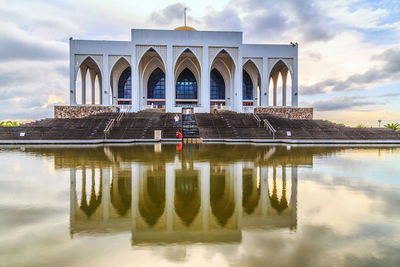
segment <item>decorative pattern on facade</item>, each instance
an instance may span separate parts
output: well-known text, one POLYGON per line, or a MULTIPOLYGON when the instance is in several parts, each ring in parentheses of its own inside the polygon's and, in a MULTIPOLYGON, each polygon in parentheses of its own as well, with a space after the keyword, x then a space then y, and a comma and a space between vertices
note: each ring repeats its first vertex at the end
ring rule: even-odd
POLYGON ((262 58, 248 57, 243 57, 243 65, 245 65, 249 59, 250 60, 255 64, 259 71, 260 75, 263 73, 263 60, 262 58))
POLYGON ((198 59, 201 66, 202 60, 202 47, 192 46, 173 46, 173 62, 176 62, 178 58, 186 48, 189 48, 195 55, 198 59))
POLYGON ((111 69, 118 60, 123 57, 124 58, 128 61, 129 64, 131 64, 131 56, 129 55, 110 55, 109 58, 108 63, 108 67, 111 72, 111 69))
POLYGON ((211 66, 213 62, 212 61, 221 50, 226 50, 233 58, 235 65, 237 65, 238 59, 238 48, 236 47, 209 47, 209 65, 211 66))
POLYGON ((101 55, 75 55, 75 64, 74 68, 75 74, 76 74, 80 66, 85 59, 89 56, 95 61, 99 68, 102 73, 103 69, 103 56, 101 55))
POLYGON ((139 64, 140 59, 149 48, 153 48, 160 56, 164 62, 165 65, 167 61, 167 46, 157 45, 151 45, 153 46, 147 45, 137 45, 136 48, 136 62, 139 64))
POLYGON ((312 120, 313 118, 313 108, 305 108, 285 107, 256 107, 258 108, 254 108, 254 113, 264 113, 272 115, 283 118, 291 119, 312 120))

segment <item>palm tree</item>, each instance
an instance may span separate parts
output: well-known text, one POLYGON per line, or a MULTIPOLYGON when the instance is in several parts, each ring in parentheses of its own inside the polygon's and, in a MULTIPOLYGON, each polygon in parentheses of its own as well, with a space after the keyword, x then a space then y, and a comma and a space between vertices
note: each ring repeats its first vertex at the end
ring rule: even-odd
POLYGON ((4 127, 5 126, 5 122, 3 121, 0 122, 0 127, 4 127))

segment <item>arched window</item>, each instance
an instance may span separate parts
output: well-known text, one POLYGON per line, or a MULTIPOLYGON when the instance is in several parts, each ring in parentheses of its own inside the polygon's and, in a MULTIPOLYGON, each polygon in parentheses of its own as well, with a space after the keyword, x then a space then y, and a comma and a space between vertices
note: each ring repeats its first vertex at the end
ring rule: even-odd
POLYGON ((253 84, 251 79, 248 73, 244 70, 243 71, 243 100, 252 100, 253 98, 253 84))
POLYGON ((149 77, 147 87, 147 98, 150 99, 165 99, 165 75, 163 71, 159 68, 156 68, 149 77))
POLYGON ((210 99, 223 100, 225 99, 225 83, 223 78, 219 71, 214 68, 211 72, 210 77, 210 99))
POLYGON ((131 68, 129 67, 124 70, 119 79, 118 84, 118 99, 124 99, 122 100, 118 100, 118 104, 123 104, 121 105, 130 104, 132 102, 125 99, 131 99, 132 95, 131 93, 132 91, 131 72, 131 68))
POLYGON ((197 82, 195 77, 193 73, 187 68, 185 68, 181 73, 178 78, 176 84, 176 99, 197 99, 197 82))

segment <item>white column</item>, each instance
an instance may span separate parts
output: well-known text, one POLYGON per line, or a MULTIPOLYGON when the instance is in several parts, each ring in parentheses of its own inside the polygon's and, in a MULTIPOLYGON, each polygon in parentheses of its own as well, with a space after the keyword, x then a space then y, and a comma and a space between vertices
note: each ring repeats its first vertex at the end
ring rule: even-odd
POLYGON ((210 80, 209 82, 210 76, 210 72, 208 58, 208 46, 203 46, 202 51, 202 57, 201 80, 201 103, 203 112, 209 113, 210 111, 210 80))
POLYGON ((242 221, 242 205, 243 185, 243 175, 242 173, 243 167, 242 163, 235 163, 234 166, 234 181, 236 182, 235 191, 236 204, 238 211, 238 229, 241 229, 242 221))
POLYGON ((175 86, 174 82, 175 78, 174 76, 173 55, 173 49, 172 45, 168 45, 167 48, 167 53, 166 72, 166 102, 166 112, 173 112, 174 106, 175 108, 175 86))
MULTIPOLYGON (((137 71, 136 70, 137 66, 136 57, 135 58, 136 52, 136 46, 133 46, 131 54, 131 84, 132 88, 131 95, 131 99, 132 103, 131 106, 132 111, 138 111, 137 107, 135 102, 137 102, 136 97, 137 94, 138 96, 138 92, 139 88, 137 86, 136 82, 138 79, 137 74, 136 76, 137 71)), ((115 85, 112 86, 115 88, 115 85)), ((114 84, 115 84, 114 80, 113 83, 114 84)))
POLYGON ((100 179, 102 179, 103 187, 102 195, 103 207, 103 221, 105 224, 108 223, 109 217, 110 197, 110 169, 108 168, 104 168, 99 170, 101 175, 100 179))
POLYGON ((207 162, 202 167, 200 171, 201 175, 201 203, 202 219, 203 231, 208 231, 208 216, 209 210, 210 190, 210 164, 211 163, 207 162))
POLYGON ((72 223, 76 222, 75 221, 75 215, 76 191, 76 169, 74 168, 70 168, 70 230, 72 227, 72 223))
POLYGON ((292 166, 291 175, 292 188, 291 189, 291 199, 290 201, 292 205, 293 209, 293 219, 296 223, 297 219, 297 191, 298 173, 297 166, 292 166))
POLYGON ((82 85, 81 83, 82 87, 82 104, 86 104, 86 75, 88 70, 85 66, 84 68, 81 68, 81 75, 82 85))
POLYGON ((102 95, 103 105, 107 106, 110 105, 110 97, 111 91, 110 93, 109 79, 110 73, 109 75, 108 62, 108 54, 103 54, 103 70, 101 76, 102 74, 102 95))
MULTIPOLYGON (((137 63, 132 64, 132 67, 135 66, 135 69, 132 68, 133 88, 132 94, 133 101, 132 105, 133 107, 133 111, 136 112, 140 110, 141 110, 141 104, 140 89, 141 91, 140 84, 140 68, 139 63, 135 62, 137 63)), ((118 94, 118 90, 116 87, 116 97, 118 97, 117 94, 118 94)))
POLYGON ((90 71, 91 87, 91 104, 95 104, 95 84, 96 72, 93 70, 90 71))
POLYGON ((278 77, 279 76, 275 75, 272 77, 273 83, 273 106, 277 106, 277 85, 278 77))
POLYGON ((132 163, 131 185, 132 185, 131 189, 132 194, 131 213, 131 231, 134 232, 136 231, 136 217, 138 213, 138 209, 139 189, 139 180, 141 179, 140 174, 140 165, 136 163, 132 163))
MULTIPOLYGON (((75 71, 74 67, 75 63, 75 56, 70 50, 70 63, 69 68, 70 86, 70 104, 71 106, 75 106, 77 104, 76 101, 76 82, 75 71)), ((69 41, 70 48, 71 50, 71 47, 72 37, 69 41)))
POLYGON ((241 113, 243 104, 242 105, 243 97, 243 82, 242 73, 243 75, 242 60, 241 50, 242 49, 238 48, 238 63, 237 61, 235 65, 234 82, 234 107, 234 111, 241 113))
POLYGON ((262 213, 263 217, 266 217, 267 213, 268 205, 268 197, 269 199, 268 192, 268 167, 261 167, 261 190, 262 208, 262 213))
POLYGON ((269 106, 269 75, 268 62, 268 58, 263 58, 263 70, 261 76, 261 105, 262 107, 266 107, 269 106))
POLYGON ((295 57, 293 59, 293 65, 292 82, 292 106, 294 107, 298 107, 298 45, 296 45, 294 49, 296 49, 295 57))
POLYGON ((282 73, 282 106, 286 106, 286 91, 287 75, 287 71, 286 73, 282 73))
POLYGON ((175 180, 175 164, 173 163, 167 163, 166 166, 166 207, 167 227, 167 231, 172 231, 173 229, 173 218, 174 200, 175 180))

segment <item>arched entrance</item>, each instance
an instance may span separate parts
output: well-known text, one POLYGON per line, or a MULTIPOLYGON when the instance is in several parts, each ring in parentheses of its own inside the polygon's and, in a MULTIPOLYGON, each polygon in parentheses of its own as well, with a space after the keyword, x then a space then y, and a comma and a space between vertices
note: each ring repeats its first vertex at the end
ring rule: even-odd
POLYGON ((140 109, 147 108, 161 108, 165 107, 165 97, 166 99, 165 91, 166 85, 165 72, 165 64, 159 53, 155 49, 151 47, 144 53, 140 60, 139 65, 139 72, 140 80, 139 84, 140 92, 140 109))
POLYGON ((233 100, 234 94, 233 90, 234 86, 234 82, 235 64, 231 56, 225 49, 221 49, 217 54, 213 60, 211 65, 210 80, 210 102, 211 108, 215 103, 219 106, 223 106, 228 109, 233 109, 233 100), (213 95, 213 92, 219 92, 219 95, 213 95))
POLYGON ((82 105, 89 104, 102 104, 102 76, 101 71, 98 65, 92 57, 88 56, 82 61, 76 74, 75 85, 75 102, 82 105), (87 88, 88 80, 89 79, 91 85, 91 89, 87 88))
POLYGON ((248 60, 243 66, 242 85, 243 89, 242 98, 242 106, 261 106, 261 90, 260 86, 261 84, 261 80, 260 73, 257 67, 252 60, 248 60))
POLYGON ((132 74, 131 67, 128 61, 122 56, 114 65, 112 68, 110 78, 111 92, 112 101, 110 102, 114 105, 132 105, 132 74))
POLYGON ((200 93, 198 89, 201 88, 200 82, 201 80, 201 73, 200 64, 197 58, 194 54, 190 49, 186 49, 178 58, 176 62, 175 69, 175 106, 196 106, 200 104, 200 93))

